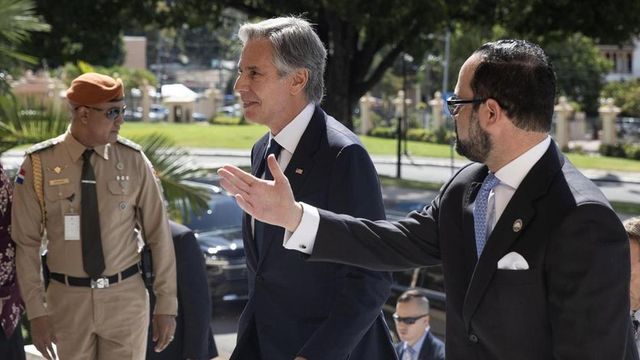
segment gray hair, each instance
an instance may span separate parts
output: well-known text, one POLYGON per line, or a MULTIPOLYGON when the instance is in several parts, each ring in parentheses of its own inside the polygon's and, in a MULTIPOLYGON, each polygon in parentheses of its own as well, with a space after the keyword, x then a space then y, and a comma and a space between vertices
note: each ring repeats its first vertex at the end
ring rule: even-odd
POLYGON ((241 26, 237 34, 244 45, 250 40, 265 38, 271 42, 273 49, 273 62, 278 71, 279 76, 285 76, 300 68, 308 69, 309 77, 305 90, 308 100, 320 104, 324 94, 324 73, 326 58, 326 50, 320 39, 313 29, 310 23, 303 18, 290 16, 269 19, 256 23, 247 23, 241 26))

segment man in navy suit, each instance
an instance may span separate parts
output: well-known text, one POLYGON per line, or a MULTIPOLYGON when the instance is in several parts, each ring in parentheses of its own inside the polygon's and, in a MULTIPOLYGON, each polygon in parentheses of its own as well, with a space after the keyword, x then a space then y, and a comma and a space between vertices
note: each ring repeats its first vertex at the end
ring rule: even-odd
POLYGON ((556 80, 552 66, 541 48, 529 42, 520 40, 501 40, 483 45, 468 58, 461 68, 454 95, 446 101, 456 126, 458 152, 475 162, 464 167, 447 182, 431 205, 397 222, 371 221, 333 213, 296 201, 271 157, 268 162, 274 173, 275 182, 264 182, 231 166, 219 170, 224 188, 235 194, 241 206, 258 219, 281 226, 292 232, 284 246, 311 254, 310 260, 339 262, 379 270, 397 270, 442 263, 447 299, 446 359, 638 359, 638 353, 633 343, 629 313, 629 244, 622 224, 602 193, 561 154, 549 136, 554 108, 556 80))
POLYGON ((393 316, 397 331, 400 341, 395 345, 396 351, 400 360, 445 360, 445 350, 444 343, 430 332, 430 312, 429 301, 425 292, 418 289, 411 289, 406 291, 398 298, 396 306, 396 311, 393 316))
MULTIPOLYGON (((210 360, 218 355, 210 324, 212 308, 203 254, 192 230, 185 226, 169 220, 175 252, 178 298, 178 314, 176 318, 176 327, 173 339, 167 347, 161 352, 154 351, 155 343, 152 336, 152 331, 149 330, 146 360, 179 360, 183 359, 202 360, 210 360)), ((153 291, 148 286, 151 308, 153 309, 155 298, 153 291)))
MULTIPOLYGON (((269 19, 255 24, 244 24, 238 32, 243 45, 235 88, 240 95, 246 119, 267 126, 270 130, 252 147, 252 173, 268 182, 272 177, 265 160, 266 154, 272 154, 291 186, 295 198, 321 208, 375 220, 385 218, 377 173, 367 153, 355 135, 318 106, 323 96, 323 78, 326 56, 326 50, 308 22, 296 17, 269 19)), ((292 359, 360 360, 393 359, 395 355, 387 326, 381 314, 381 308, 390 293, 390 273, 370 271, 340 264, 307 262, 301 254, 283 249, 284 229, 260 222, 246 214, 243 225, 244 240, 249 276, 249 300, 239 322, 238 339, 231 359, 253 360, 292 359)))

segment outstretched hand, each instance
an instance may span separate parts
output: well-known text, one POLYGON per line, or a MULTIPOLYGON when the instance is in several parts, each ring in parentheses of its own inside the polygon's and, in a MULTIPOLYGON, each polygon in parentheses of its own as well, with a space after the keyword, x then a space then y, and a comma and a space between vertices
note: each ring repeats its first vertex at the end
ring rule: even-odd
POLYGON ((217 171, 221 179, 220 184, 225 190, 234 195, 240 207, 254 218, 266 223, 283 227, 292 232, 297 228, 302 216, 302 206, 296 202, 288 180, 280 168, 274 155, 270 155, 267 159, 267 165, 274 177, 273 181, 260 179, 232 165, 225 165, 217 171))

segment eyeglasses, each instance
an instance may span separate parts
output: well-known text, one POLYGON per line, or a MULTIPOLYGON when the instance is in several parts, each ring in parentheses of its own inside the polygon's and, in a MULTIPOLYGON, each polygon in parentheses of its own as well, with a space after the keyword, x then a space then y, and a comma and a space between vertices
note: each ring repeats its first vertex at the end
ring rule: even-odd
POLYGON ((402 317, 398 316, 395 312, 392 316, 394 320, 394 321, 404 323, 408 325, 412 325, 416 323, 416 321, 429 315, 430 314, 424 314, 419 316, 413 317, 402 317))
POLYGON ((126 108, 126 104, 121 107, 113 107, 106 109, 99 108, 85 105, 81 105, 75 108, 76 110, 80 107, 84 107, 97 111, 104 112, 104 114, 109 120, 113 121, 117 118, 124 115, 126 108))
POLYGON ((457 115, 463 106, 467 104, 473 104, 485 102, 486 98, 463 99, 458 98, 455 94, 446 100, 448 110, 451 115, 457 115))

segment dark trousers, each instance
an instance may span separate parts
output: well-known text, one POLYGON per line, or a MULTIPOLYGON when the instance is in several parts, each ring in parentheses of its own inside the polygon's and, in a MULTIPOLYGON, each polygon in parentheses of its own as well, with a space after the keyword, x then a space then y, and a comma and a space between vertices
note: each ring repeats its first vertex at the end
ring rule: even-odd
POLYGON ((0 327, 0 359, 7 360, 25 360, 24 344, 22 334, 20 323, 18 325, 11 337, 7 339, 3 330, 0 327))

